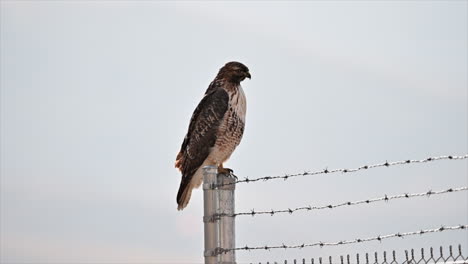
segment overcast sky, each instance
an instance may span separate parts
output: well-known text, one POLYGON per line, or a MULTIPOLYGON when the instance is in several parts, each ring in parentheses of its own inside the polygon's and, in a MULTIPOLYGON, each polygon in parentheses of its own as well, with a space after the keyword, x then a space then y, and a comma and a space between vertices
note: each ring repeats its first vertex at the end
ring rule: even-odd
MULTIPOLYGON (((247 122, 243 140, 227 165, 242 179, 328 168, 357 167, 367 164, 442 155, 463 155, 468 153, 467 109, 468 35, 468 1, 301 1, 297 2, 265 1, 243 2, 87 1, 13 1, 1 0, 1 21, 1 109, 0 263, 203 263, 202 190, 195 190, 187 209, 176 211, 176 195, 181 176, 174 167, 174 160, 187 129, 191 114, 220 67, 234 59, 250 67, 252 79, 242 82, 248 101, 247 122)), ((334 241, 468 223, 468 192, 452 194, 277 216, 237 217, 236 238, 238 246, 256 246, 334 241)), ((325 175, 237 185, 236 211, 281 209, 310 205, 320 205, 399 194, 468 186, 468 162, 464 160, 375 169, 357 173, 325 175)), ((467 231, 448 231, 443 233, 346 246, 237 253, 237 263, 280 261, 284 259, 322 257, 396 249, 401 254, 403 249, 462 244, 466 255, 468 251, 467 231)))

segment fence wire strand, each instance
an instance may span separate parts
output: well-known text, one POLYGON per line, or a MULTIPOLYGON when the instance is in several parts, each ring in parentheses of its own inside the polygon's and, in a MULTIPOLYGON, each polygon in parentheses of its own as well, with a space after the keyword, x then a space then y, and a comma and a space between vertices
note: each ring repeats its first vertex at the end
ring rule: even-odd
POLYGON ((301 249, 307 247, 317 247, 334 246, 367 242, 374 241, 381 241, 386 239, 400 237, 398 238, 403 238, 409 236, 420 235, 438 232, 453 230, 464 230, 468 228, 468 225, 459 225, 457 226, 447 226, 449 227, 441 226, 440 228, 428 229, 417 231, 401 233, 397 233, 385 235, 381 235, 373 237, 353 239, 354 240, 343 240, 335 242, 325 242, 305 243, 298 245, 284 245, 286 244, 271 246, 256 246, 254 247, 248 246, 233 248, 224 249, 224 248, 216 248, 216 254, 221 254, 226 253, 231 251, 252 250, 260 250, 283 249, 301 249))
POLYGON ((389 196, 385 194, 383 197, 361 200, 349 202, 344 202, 336 204, 332 204, 320 206, 305 206, 301 207, 284 209, 280 210, 258 211, 253 209, 249 212, 245 212, 230 214, 223 213, 215 214, 214 217, 228 217, 245 216, 268 215, 272 216, 278 214, 285 213, 292 214, 298 211, 308 211, 326 209, 332 209, 340 207, 357 205, 362 204, 368 204, 376 202, 385 201, 385 202, 396 199, 407 199, 417 197, 424 197, 422 196, 430 197, 434 195, 438 195, 442 194, 458 192, 463 191, 467 191, 468 187, 459 187, 457 188, 450 188, 445 190, 435 191, 430 190, 426 192, 418 193, 406 193, 397 195, 389 196))
POLYGON ((424 159, 416 160, 403 160, 391 162, 377 163, 379 164, 365 165, 360 167, 348 169, 344 168, 340 169, 326 169, 318 171, 306 171, 302 173, 280 175, 278 176, 268 176, 256 178, 251 179, 247 177, 241 180, 236 180, 235 182, 226 184, 218 185, 218 187, 240 183, 246 183, 262 181, 267 181, 271 180, 280 179, 286 180, 290 178, 302 176, 310 176, 324 174, 329 174, 341 172, 342 173, 350 173, 357 172, 363 170, 371 169, 381 167, 388 167, 400 165, 405 165, 419 163, 424 163, 436 161, 441 160, 462 160, 468 158, 468 154, 464 155, 458 156, 453 155, 430 157, 424 159))

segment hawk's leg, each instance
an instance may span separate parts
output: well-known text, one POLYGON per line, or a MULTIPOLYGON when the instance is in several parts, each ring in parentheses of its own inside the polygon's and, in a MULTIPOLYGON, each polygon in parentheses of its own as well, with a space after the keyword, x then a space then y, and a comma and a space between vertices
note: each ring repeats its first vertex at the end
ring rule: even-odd
POLYGON ((220 163, 220 166, 218 168, 218 173, 220 174, 224 174, 230 177, 234 177, 237 181, 237 176, 234 174, 232 169, 228 168, 224 168, 222 163, 221 165, 220 163))

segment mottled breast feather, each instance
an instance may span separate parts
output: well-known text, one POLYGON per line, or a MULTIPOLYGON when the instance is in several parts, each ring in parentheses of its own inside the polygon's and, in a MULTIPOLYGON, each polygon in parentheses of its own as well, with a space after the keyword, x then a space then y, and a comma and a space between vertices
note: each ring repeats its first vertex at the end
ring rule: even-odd
POLYGON ((222 164, 228 159, 239 144, 243 135, 245 124, 246 100, 241 86, 239 85, 227 91, 229 95, 229 104, 228 109, 225 114, 218 131, 218 138, 210 156, 210 160, 215 162, 217 164, 222 164))
MULTIPOLYGON (((210 153, 210 149, 214 146, 217 139, 217 132, 219 127, 228 108, 229 96, 225 90, 220 88, 216 89, 213 84, 212 84, 195 110, 191 119, 187 135, 186 135, 182 144, 181 149, 177 156, 175 166, 182 172, 183 176, 180 190, 183 190, 186 185, 190 183, 191 178, 198 168, 202 165, 204 161, 210 153)), ((180 198, 181 193, 179 190, 178 199, 180 198)))

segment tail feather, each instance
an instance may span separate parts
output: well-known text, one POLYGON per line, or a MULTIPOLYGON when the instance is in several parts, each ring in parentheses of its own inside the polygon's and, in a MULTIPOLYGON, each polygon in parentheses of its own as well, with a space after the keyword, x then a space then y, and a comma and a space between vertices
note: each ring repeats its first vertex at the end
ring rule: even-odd
POLYGON ((192 191, 194 188, 198 188, 201 185, 203 178, 202 170, 203 169, 199 168, 192 171, 182 175, 182 177, 179 189, 177 194, 177 198, 178 210, 182 210, 186 207, 189 202, 191 197, 192 191))
POLYGON ((177 202, 178 206, 177 208, 178 210, 182 210, 187 206, 189 201, 191 197, 192 190, 192 186, 189 184, 184 184, 184 180, 180 185, 179 190, 177 196, 177 202))

